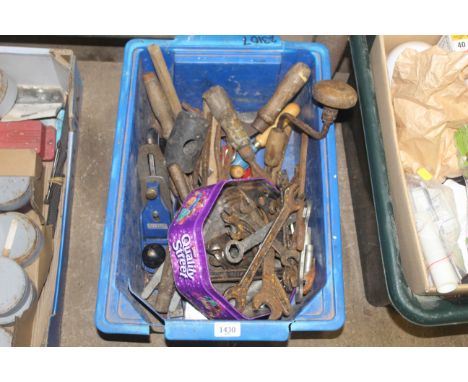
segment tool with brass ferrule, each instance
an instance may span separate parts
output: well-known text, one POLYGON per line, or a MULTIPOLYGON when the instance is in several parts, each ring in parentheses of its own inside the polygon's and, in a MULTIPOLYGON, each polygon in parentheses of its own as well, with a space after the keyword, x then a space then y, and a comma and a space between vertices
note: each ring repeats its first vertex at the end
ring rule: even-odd
POLYGON ((255 176, 261 177, 269 179, 268 175, 255 160, 255 153, 250 144, 250 138, 247 133, 233 106, 232 102, 225 90, 219 86, 214 86, 208 90, 203 94, 203 98, 208 105, 213 116, 219 123, 226 134, 226 140, 250 166, 255 176))

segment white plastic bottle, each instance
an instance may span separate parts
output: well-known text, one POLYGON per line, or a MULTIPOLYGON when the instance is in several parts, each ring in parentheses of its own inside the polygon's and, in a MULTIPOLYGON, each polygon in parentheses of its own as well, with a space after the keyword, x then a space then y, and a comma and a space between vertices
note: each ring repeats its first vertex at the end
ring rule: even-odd
MULTIPOLYGON (((451 254, 447 250, 444 242, 444 238, 455 236, 454 221, 448 217, 445 212, 441 213, 445 220, 439 221, 427 186, 421 181, 419 181, 414 178, 410 178, 408 184, 413 205, 413 209, 419 238, 425 259, 427 267, 437 291, 442 294, 449 293, 456 289, 460 281, 461 277, 452 263, 451 254)), ((434 196, 436 199, 435 205, 439 210, 443 202, 440 200, 441 194, 435 191, 434 196)), ((458 224, 454 216, 455 223, 458 224)), ((458 237, 457 233, 455 244, 458 237)))

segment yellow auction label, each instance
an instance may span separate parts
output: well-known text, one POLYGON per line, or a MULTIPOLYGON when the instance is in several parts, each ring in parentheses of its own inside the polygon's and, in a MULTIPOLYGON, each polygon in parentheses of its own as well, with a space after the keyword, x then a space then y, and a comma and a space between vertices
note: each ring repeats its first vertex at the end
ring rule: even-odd
POLYGON ((450 36, 453 41, 457 41, 461 40, 468 39, 468 35, 452 35, 450 36))

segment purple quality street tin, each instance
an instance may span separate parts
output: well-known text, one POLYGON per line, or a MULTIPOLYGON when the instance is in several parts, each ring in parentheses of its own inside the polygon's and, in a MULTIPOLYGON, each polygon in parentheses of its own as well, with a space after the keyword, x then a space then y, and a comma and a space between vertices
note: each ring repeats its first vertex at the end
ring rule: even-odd
POLYGON ((269 313, 257 312, 257 317, 249 317, 235 309, 212 284, 209 270, 208 255, 206 251, 203 231, 205 222, 214 208, 218 199, 225 188, 241 182, 245 185, 249 182, 257 187, 261 187, 271 193, 276 194, 279 198, 279 192, 272 184, 263 179, 231 179, 221 181, 214 185, 197 189, 193 191, 188 195, 169 228, 168 237, 171 259, 173 267, 175 284, 180 293, 193 305, 208 318, 213 319, 239 320, 263 317, 269 313))

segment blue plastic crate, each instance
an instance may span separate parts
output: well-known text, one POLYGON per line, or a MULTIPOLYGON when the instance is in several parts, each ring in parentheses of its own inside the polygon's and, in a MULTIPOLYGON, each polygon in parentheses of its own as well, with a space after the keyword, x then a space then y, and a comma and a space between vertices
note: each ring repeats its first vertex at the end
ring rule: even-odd
MULTIPOLYGON (((95 320, 97 328, 105 334, 149 335, 152 330, 161 331, 161 322, 151 318, 129 292, 129 283, 136 291, 143 288, 143 271, 140 261, 140 227, 138 223, 142 205, 136 168, 139 145, 144 142, 145 133, 153 117, 142 81, 142 72, 151 62, 145 48, 152 43, 160 45, 180 99, 196 107, 201 107, 202 94, 213 85, 221 85, 227 90, 238 112, 256 111, 265 104, 288 69, 298 61, 306 62, 312 69, 311 78, 295 100, 302 106, 301 118, 321 130, 320 109, 312 102, 311 91, 313 82, 330 78, 329 54, 325 46, 316 43, 286 42, 271 36, 207 36, 203 37, 180 37, 173 40, 131 40, 125 50, 109 192, 95 320)), ((256 320, 252 321, 237 321, 234 335, 219 338, 219 320, 167 320, 163 328, 167 340, 216 340, 287 341, 291 331, 328 331, 340 329, 345 321, 338 186, 334 127, 332 126, 326 139, 321 141, 310 140, 307 163, 309 175, 305 192, 314 205, 310 222, 317 265, 317 275, 313 289, 314 295, 296 315, 279 321, 256 320)), ((290 174, 299 156, 300 134, 293 132, 287 151, 284 165, 290 174)), ((260 153, 258 160, 263 161, 260 153)))

